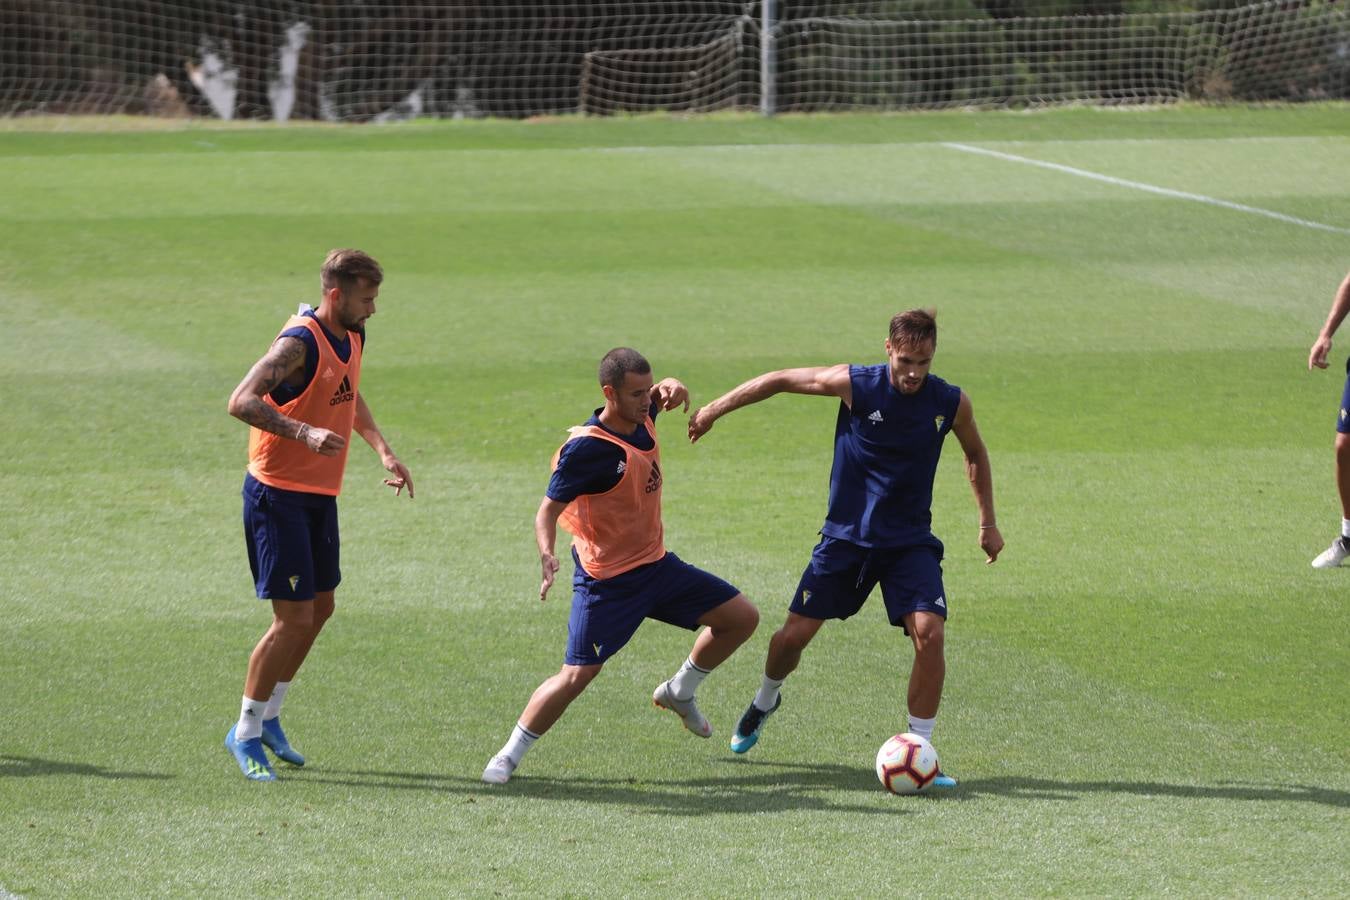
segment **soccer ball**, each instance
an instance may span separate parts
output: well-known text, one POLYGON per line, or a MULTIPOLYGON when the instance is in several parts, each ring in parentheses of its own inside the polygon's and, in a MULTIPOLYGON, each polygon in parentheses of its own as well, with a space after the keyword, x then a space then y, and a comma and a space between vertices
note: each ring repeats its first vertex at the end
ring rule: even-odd
POLYGON ((875 767, 876 773, 883 786, 892 793, 901 795, 918 793, 930 785, 939 772, 939 760, 935 750, 929 741, 913 733, 901 733, 889 738, 880 748, 876 756, 875 767))

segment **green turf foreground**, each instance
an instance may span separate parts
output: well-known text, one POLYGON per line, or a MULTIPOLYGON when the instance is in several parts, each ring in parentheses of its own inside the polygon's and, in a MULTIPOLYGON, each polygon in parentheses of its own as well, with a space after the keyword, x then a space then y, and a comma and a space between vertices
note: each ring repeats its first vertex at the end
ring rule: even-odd
POLYGON ((1350 258, 1350 107, 1331 105, 1264 109, 1165 109, 875 116, 471 123, 355 128, 4 131, 0 136, 0 278, 6 315, 4 467, 0 489, 0 897, 119 896, 1336 896, 1350 895, 1350 573, 1308 567, 1338 530, 1331 452, 1345 341, 1330 372, 1308 373, 1305 356, 1350 258), (879 360, 890 314, 935 305, 942 331, 934 372, 967 389, 992 456, 1005 557, 985 567, 957 444, 950 442, 936 486, 935 529, 947 544, 948 683, 935 743, 961 789, 944 797, 892 798, 870 772, 876 747, 902 727, 910 648, 874 599, 857 618, 827 627, 784 689, 785 705, 746 758, 726 749, 823 516, 835 408, 821 398, 781 397, 735 414, 690 448, 678 412, 661 418, 668 546, 739 585, 763 611, 761 630, 699 692, 718 734, 700 742, 648 699, 688 653, 690 634, 648 624, 501 788, 477 781, 536 684, 560 665, 569 604, 562 586, 541 605, 531 524, 557 443, 600 402, 593 367, 609 347, 632 344, 704 402, 761 370, 879 360), (237 710, 245 661, 268 616, 251 595, 238 511, 247 430, 225 413, 226 397, 299 301, 318 302, 317 265, 330 246, 363 246, 387 267, 361 390, 416 479, 416 501, 389 496, 373 453, 355 448, 342 501, 344 576, 337 613, 287 700, 286 727, 311 764, 270 785, 246 784, 220 744, 237 710))

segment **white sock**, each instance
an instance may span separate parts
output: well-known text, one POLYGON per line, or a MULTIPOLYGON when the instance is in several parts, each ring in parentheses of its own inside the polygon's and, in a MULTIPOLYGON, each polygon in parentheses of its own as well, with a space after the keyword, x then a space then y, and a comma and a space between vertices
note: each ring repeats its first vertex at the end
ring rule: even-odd
POLYGON ((921 718, 910 714, 908 718, 908 731, 921 737, 931 742, 933 730, 935 725, 936 717, 928 718, 921 718))
POLYGON ((758 709, 766 712, 772 710, 779 698, 779 691, 785 680, 776 680, 764 675, 761 685, 753 701, 753 705, 758 709))
POLYGON ((273 692, 267 703, 263 716, 264 720, 270 720, 278 717, 286 694, 292 682, 278 682, 275 687, 273 692))
POLYGON ((671 691, 677 700, 690 700, 695 694, 699 686, 712 670, 705 670, 694 664, 690 656, 682 665, 676 674, 671 680, 671 691))
POLYGON ((263 700, 255 700, 244 696, 242 699, 240 716, 235 729, 235 736, 237 740, 246 740, 259 737, 261 733, 262 723, 267 701, 263 700))
POLYGON ((517 766, 525 754, 540 737, 517 723, 508 741, 501 749, 497 755, 504 755, 509 757, 517 766))
POLYGON ((1350 519, 1343 518, 1342 523, 1342 529, 1341 533, 1342 537, 1350 538, 1350 519))

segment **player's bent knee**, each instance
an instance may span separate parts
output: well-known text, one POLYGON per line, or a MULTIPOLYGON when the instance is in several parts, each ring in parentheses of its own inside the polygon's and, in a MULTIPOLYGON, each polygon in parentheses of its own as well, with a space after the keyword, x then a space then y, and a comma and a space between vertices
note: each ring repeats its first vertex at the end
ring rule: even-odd
POLYGON ((287 632, 294 631, 307 631, 313 627, 315 620, 313 604, 309 602, 291 601, 281 601, 285 606, 274 603, 274 612, 273 629, 287 632))
POLYGON ((332 591, 317 593, 312 605, 313 625, 320 626, 332 616, 335 610, 335 599, 332 591))
POLYGON ((790 622, 784 625, 775 635, 775 639, 786 651, 800 652, 809 644, 818 630, 820 625, 812 621, 808 620, 804 622, 790 622))
POLYGON ((728 635, 738 636, 743 641, 753 634, 759 623, 759 610, 742 594, 737 594, 700 618, 698 624, 708 626, 717 636, 728 635))
POLYGON ((916 654, 923 655, 935 655, 939 656, 943 653, 944 637, 944 630, 940 620, 935 624, 928 623, 911 630, 912 638, 916 654))
POLYGON ((743 594, 739 594, 726 604, 730 613, 730 624, 732 629, 747 638, 754 632, 759 623, 760 617, 759 610, 743 594))
POLYGON ((580 694, 600 672, 602 665, 575 666, 567 665, 562 668, 557 677, 562 688, 574 696, 580 694))
POLYGON ((748 636, 756 630, 760 621, 759 609, 742 596, 744 600, 745 614, 744 622, 748 636))

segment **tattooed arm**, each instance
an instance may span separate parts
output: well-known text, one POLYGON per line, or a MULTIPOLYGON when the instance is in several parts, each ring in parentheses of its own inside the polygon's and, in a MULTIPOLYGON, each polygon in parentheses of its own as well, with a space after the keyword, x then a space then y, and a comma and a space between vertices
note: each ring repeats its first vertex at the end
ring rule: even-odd
POLYGON ((304 441, 311 450, 329 456, 336 455, 346 443, 342 437, 326 429, 316 428, 287 416, 264 401, 263 397, 285 381, 302 376, 306 350, 304 342, 297 338, 284 336, 275 341, 271 348, 250 370, 231 395, 227 409, 231 415, 257 428, 287 438, 304 441))

